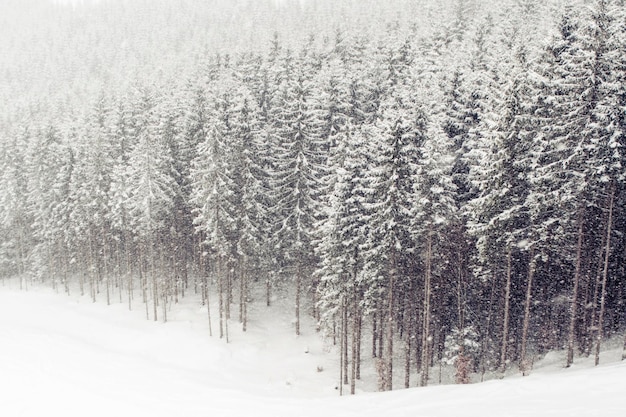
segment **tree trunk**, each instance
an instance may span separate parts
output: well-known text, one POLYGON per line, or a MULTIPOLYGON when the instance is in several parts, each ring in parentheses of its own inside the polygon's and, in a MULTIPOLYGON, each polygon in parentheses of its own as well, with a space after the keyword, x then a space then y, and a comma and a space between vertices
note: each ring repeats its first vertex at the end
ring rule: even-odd
POLYGON ((107 255, 108 257, 107 248, 107 235, 106 231, 103 226, 101 231, 102 237, 102 250, 103 272, 106 289, 106 295, 107 305, 110 305, 111 300, 110 299, 110 280, 108 268, 107 255))
POLYGON ((362 332, 362 315, 361 310, 357 308, 357 326, 356 330, 357 334, 356 339, 357 337, 356 357, 355 361, 356 363, 355 378, 360 381, 361 377, 361 373, 360 369, 361 363, 361 354, 362 332))
POLYGON ((124 238, 124 246, 123 248, 125 253, 126 263, 125 273, 127 276, 128 284, 127 282, 128 288, 128 304, 129 310, 132 310, 132 300, 134 297, 134 292, 132 272, 130 246, 129 241, 128 234, 125 230, 123 240, 124 238))
POLYGON ((25 249, 24 236, 24 226, 21 217, 20 217, 17 224, 19 232, 18 233, 18 262, 18 271, 20 286, 20 290, 24 289, 23 288, 23 284, 24 276, 26 268, 25 266, 26 262, 26 253, 25 249))
POLYGON ((245 299, 245 291, 244 289, 245 285, 244 283, 246 271, 245 262, 245 256, 242 256, 240 263, 241 264, 240 269, 240 277, 239 281, 240 285, 239 292, 239 320, 242 326, 245 332, 244 319, 244 314, 243 314, 245 299))
POLYGON ((462 257, 463 255, 459 252, 457 261, 458 263, 458 272, 457 295, 457 306, 458 324, 458 328, 462 330, 465 326, 464 321, 465 300, 464 289, 464 273, 462 257))
POLYGON ((142 299, 144 303, 146 311, 146 319, 149 320, 149 314, 148 291, 148 282, 147 273, 144 266, 145 262, 144 258, 145 256, 145 250, 140 243, 139 252, 139 258, 138 262, 139 270, 139 276, 142 292, 142 299))
POLYGON ((300 262, 297 263, 296 280, 296 289, 295 312, 295 317, 296 321, 295 326, 296 335, 300 336, 300 325, 301 291, 302 280, 301 273, 301 267, 300 262))
POLYGON ((507 259, 507 269, 504 302, 505 300, 504 311, 503 324, 501 348, 500 371, 503 375, 506 368, 506 362, 508 338, 509 325, 510 305, 511 280, 512 268, 512 249, 509 244, 507 259))
POLYGON ((378 314, 379 314, 378 330, 377 337, 377 357, 382 360, 384 356, 384 351, 383 353, 384 345, 385 323, 386 322, 385 315, 385 311, 381 308, 378 314))
MULTIPOLYGON (((83 271, 79 271, 79 288, 81 297, 85 295, 85 270, 86 272, 85 268, 83 271)), ((84 252, 82 251, 78 253, 84 256, 84 252)), ((87 264, 87 269, 88 267, 88 262, 82 261, 87 264)))
POLYGON ((165 265, 165 261, 164 250, 160 249, 160 258, 159 256, 160 275, 164 278, 160 289, 162 297, 163 303, 162 309, 163 313, 163 323, 167 322, 167 315, 168 297, 172 283, 171 274, 166 271, 165 265))
POLYGON ((266 282, 266 306, 269 307, 271 306, 271 288, 272 276, 273 272, 269 272, 266 277, 265 284, 266 282))
POLYGON ((348 335, 349 331, 348 318, 349 317, 347 300, 344 296, 343 307, 343 333, 342 335, 344 347, 343 349, 344 357, 343 363, 344 369, 343 373, 344 377, 343 383, 346 385, 350 383, 348 369, 349 361, 348 352, 349 354, 348 345, 348 335))
POLYGON ((150 275, 152 282, 152 289, 153 295, 152 293, 153 301, 153 315, 154 321, 158 321, 158 287, 156 273, 155 257, 154 250, 154 244, 151 243, 150 248, 150 275))
POLYGON ((397 272, 396 251, 392 249, 390 258, 391 262, 391 270, 389 274, 388 293, 388 304, 387 327, 387 362, 386 371, 387 373, 385 381, 386 383, 385 390, 391 391, 393 386, 393 349, 394 325, 393 327, 394 319, 394 297, 395 275, 397 272))
POLYGON ((350 394, 354 395, 356 390, 357 368, 358 355, 357 351, 359 343, 358 318, 359 315, 357 302, 356 295, 352 294, 352 326, 351 357, 350 387, 350 394))
POLYGON ((372 358, 376 358, 377 356, 377 345, 378 333, 377 316, 376 311, 372 316, 372 358))
POLYGON ((340 316, 340 349, 339 384, 339 393, 341 397, 343 395, 344 375, 344 364, 345 360, 344 351, 345 347, 344 340, 345 328, 344 313, 345 305, 343 297, 341 301, 340 316))
POLYGON ((212 324, 211 315, 210 302, 208 282, 208 266, 203 263, 200 270, 202 274, 203 283, 202 288, 203 296, 203 300, 206 304, 207 308, 208 322, 209 332, 209 336, 212 337, 212 324))
POLYGON ((578 237, 577 246, 576 263, 570 311, 570 320, 568 334, 568 336, 566 367, 570 367, 573 362, 574 354, 575 332, 575 328, 577 316, 578 290, 579 286, 581 266, 582 254, 583 230, 583 210, 581 206, 578 215, 578 237))
POLYGON ((410 384, 410 378, 411 366, 413 343, 413 339, 416 333, 414 318, 414 312, 415 306, 413 303, 413 295, 415 291, 414 286, 414 282, 412 279, 409 283, 409 287, 405 295, 405 317, 404 315, 405 330, 405 388, 409 388, 410 384))
MULTIPOLYGON (((585 343, 584 350, 587 356, 591 354, 591 350, 593 347, 593 339, 595 336, 597 313, 597 302, 599 295, 602 278, 603 262, 598 262, 596 274, 594 275, 595 279, 593 281, 593 292, 591 304, 592 306, 591 316, 588 323, 584 322, 585 336, 585 343)), ((603 251, 606 244, 604 234, 601 246, 603 251)), ((589 305, 589 297, 587 296, 584 304, 585 306, 589 305)), ((602 250, 599 256, 602 257, 602 250)))
POLYGON ((493 276, 492 283, 490 293, 489 303, 489 307, 486 320, 486 334, 483 338, 481 345, 480 361, 481 363, 481 382, 484 382, 484 376, 486 372, 487 368, 486 363, 487 361, 485 357, 487 350, 486 344, 489 343, 491 332, 491 324, 492 318, 496 284, 497 280, 493 276))
POLYGON ((406 314, 406 322, 407 320, 405 339, 405 379, 404 384, 405 388, 409 388, 410 386, 411 359, 411 351, 412 347, 411 340, 413 333, 411 328, 410 319, 410 314, 406 314))
POLYGON ((429 347, 430 341, 430 305, 431 289, 432 267, 432 241, 433 235, 432 230, 429 230, 427 238, 426 270, 425 274, 424 287, 423 314, 422 344, 421 367, 421 371, 420 386, 427 386, 429 377, 430 359, 429 361, 430 351, 429 347))
MULTIPOLYGON (((216 270, 218 281, 218 289, 219 311, 219 331, 220 339, 224 338, 225 334, 224 329, 224 286, 222 268, 222 260, 219 254, 217 258, 216 270)), ((208 297, 208 291, 207 294, 208 297)))
POLYGON ((244 271, 242 275, 243 287, 243 296, 242 327, 244 332, 247 331, 248 313, 247 304, 248 306, 248 278, 247 261, 247 257, 243 263, 244 271))
POLYGON ((529 372, 529 365, 526 358, 527 341, 530 318, 530 309, 532 298, 532 291, 533 279, 535 268, 534 250, 531 247, 530 253, 530 257, 528 269, 528 279, 526 293, 525 305, 523 323, 521 346, 520 362, 519 366, 521 371, 524 376, 529 372))
POLYGON ((611 247, 612 221, 614 201, 615 187, 612 183, 610 190, 608 219, 607 224, 605 253, 602 280, 602 286, 600 296, 600 309, 597 326, 596 335, 595 363, 596 367, 599 363, 600 350, 603 331, 603 319, 605 311, 606 285, 607 284, 609 260, 611 247))
POLYGON ((60 242, 59 249, 63 270, 63 276, 64 290, 67 295, 71 294, 70 293, 69 280, 69 265, 68 256, 69 256, 67 248, 65 248, 60 242))
POLYGON ((224 307, 225 319, 228 320, 231 318, 230 311, 230 307, 232 300, 232 284, 231 286, 232 279, 231 266, 226 262, 226 272, 222 274, 225 278, 225 292, 224 307))
POLYGON ((93 232, 90 231, 89 236, 89 244, 88 259, 89 271, 90 269, 89 275, 90 293, 92 300, 92 302, 96 302, 96 292, 94 278, 95 269, 96 267, 94 257, 95 257, 93 245, 93 232))
POLYGON ((121 253, 120 248, 121 242, 118 241, 115 245, 115 249, 110 248, 115 251, 115 275, 117 286, 119 293, 119 303, 122 304, 123 302, 123 294, 124 290, 123 285, 122 268, 121 253))

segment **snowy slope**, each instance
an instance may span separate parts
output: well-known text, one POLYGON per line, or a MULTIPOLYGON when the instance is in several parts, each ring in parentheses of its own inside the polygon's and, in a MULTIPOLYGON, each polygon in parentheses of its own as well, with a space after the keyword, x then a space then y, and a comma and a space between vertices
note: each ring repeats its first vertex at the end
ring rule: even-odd
POLYGON ((193 302, 175 306, 168 324, 146 321, 139 302, 132 313, 123 303, 107 306, 103 303, 92 304, 87 298, 56 295, 45 289, 20 292, 12 285, 0 286, 0 416, 35 416, 52 415, 75 416, 343 416, 377 417, 404 416, 626 416, 626 362, 617 361, 621 351, 608 351, 603 358, 604 365, 594 369, 581 359, 573 369, 566 370, 548 358, 528 377, 515 377, 466 386, 443 386, 394 391, 390 393, 362 393, 353 397, 339 397, 335 387, 337 358, 312 330, 298 338, 294 337, 290 314, 277 314, 278 310, 255 306, 256 314, 273 314, 272 327, 263 328, 253 320, 246 335, 232 328, 232 342, 228 344, 216 337, 209 337, 205 310, 193 302))

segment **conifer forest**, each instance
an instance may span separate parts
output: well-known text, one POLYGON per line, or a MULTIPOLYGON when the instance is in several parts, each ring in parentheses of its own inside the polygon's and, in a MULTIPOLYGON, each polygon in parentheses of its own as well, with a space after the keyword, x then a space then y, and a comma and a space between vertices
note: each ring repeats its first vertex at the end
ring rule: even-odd
POLYGON ((626 336, 626 3, 622 0, 209 0, 109 0, 74 2, 35 0, 3 0, 0 6, 0 279, 17 278, 23 288, 43 284, 61 292, 77 291, 103 303, 125 303, 151 320, 167 321, 168 309, 189 294, 200 294, 204 304, 218 306, 219 316, 212 317, 212 336, 228 339, 228 326, 253 326, 248 304, 270 304, 276 292, 293 298, 294 332, 301 333, 300 318, 312 315, 321 334, 340 346, 342 376, 354 391, 362 357, 375 358, 381 391, 399 387, 392 376, 403 375, 405 385, 428 385, 432 366, 444 360, 456 366, 458 383, 468 382, 468 375, 517 368, 526 375, 537 358, 553 350, 567 350, 567 367, 581 356, 598 356, 603 339, 626 336))

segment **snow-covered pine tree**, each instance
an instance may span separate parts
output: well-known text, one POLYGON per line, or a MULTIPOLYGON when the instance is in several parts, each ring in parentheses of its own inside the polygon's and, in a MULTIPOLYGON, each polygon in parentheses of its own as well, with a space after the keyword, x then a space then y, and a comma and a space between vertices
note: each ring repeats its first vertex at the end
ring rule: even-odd
POLYGON ((414 186, 419 180, 416 176, 421 153, 420 148, 427 134, 425 116, 422 110, 411 95, 412 87, 408 71, 411 60, 411 53, 408 43, 402 43, 398 48, 388 50, 383 64, 387 66, 386 96, 381 103, 378 116, 372 124, 363 125, 361 129, 367 141, 371 142, 372 166, 367 177, 370 199, 365 206, 367 212, 368 236, 364 247, 365 283, 366 291, 364 301, 372 313, 381 315, 386 333, 385 374, 385 390, 392 390, 394 329, 398 305, 398 294, 406 289, 413 271, 409 269, 413 262, 409 259, 415 245, 412 229, 414 186))
MULTIPOLYGON (((363 261, 361 251, 366 239, 366 225, 363 219, 368 215, 365 206, 368 201, 368 186, 364 181, 367 177, 369 154, 369 147, 363 136, 349 123, 343 129, 341 142, 336 151, 344 156, 340 159, 342 165, 333 167, 334 173, 333 189, 327 200, 326 214, 317 226, 319 236, 316 242, 316 253, 320 260, 319 267, 316 274, 320 282, 318 286, 318 307, 321 313, 321 324, 332 330, 336 328, 335 323, 342 320, 342 309, 350 308, 349 318, 351 318, 353 347, 352 354, 353 379, 357 378, 357 369, 360 356, 360 334, 359 330, 364 289, 362 278, 363 261)), ((344 322, 345 335, 341 335, 342 340, 347 338, 348 326, 344 322)), ((351 380, 351 393, 354 394, 354 380, 351 380)))
MULTIPOLYGON (((453 159, 441 132, 435 129, 428 129, 426 117, 422 116, 424 125, 419 127, 427 134, 421 145, 417 180, 415 186, 413 231, 414 235, 413 240, 418 243, 417 250, 424 266, 422 325, 420 386, 426 386, 428 382, 429 369, 433 352, 431 328, 432 312, 436 310, 432 306, 432 301, 441 299, 441 296, 434 297, 432 289, 444 287, 446 266, 448 264, 446 247, 450 247, 449 239, 451 238, 449 226, 453 223, 457 209, 455 198, 456 187, 451 176, 453 159)), ((449 313, 439 309, 439 323, 447 322, 449 313)))
MULTIPOLYGON (((109 100, 103 93, 82 122, 84 127, 72 135, 72 145, 76 150, 76 161, 70 186, 72 203, 70 217, 72 226, 70 240, 72 251, 79 252, 81 248, 89 248, 86 257, 90 262, 82 267, 89 271, 90 283, 95 282, 97 288, 102 283, 105 287, 107 304, 111 303, 111 254, 113 247, 109 213, 110 205, 109 201, 111 180, 114 163, 109 120, 111 111, 109 100)), ((92 297, 96 296, 92 289, 92 297)))
POLYGON ((64 260, 67 256, 65 241, 65 235, 68 230, 69 214, 69 189, 74 163, 74 152, 66 142, 62 132, 51 123, 46 123, 35 130, 33 138, 28 145, 25 160, 27 183, 27 199, 29 216, 31 216, 34 243, 32 265, 34 277, 42 282, 49 278, 52 284, 53 288, 57 288, 59 276, 63 276, 64 260))
POLYGON ((296 59, 288 53, 284 58, 281 83, 272 108, 274 153, 272 187, 275 205, 273 212, 275 224, 275 247, 280 253, 282 267, 293 279, 295 286, 295 306, 296 334, 300 334, 301 295, 310 283, 309 279, 316 263, 312 244, 314 223, 320 211, 320 199, 323 185, 324 169, 323 141, 321 136, 322 118, 320 95, 314 82, 316 67, 308 49, 304 49, 296 59))
POLYGON ((596 0, 581 35, 581 45, 583 49, 593 51, 593 67, 594 85, 597 89, 596 95, 590 98, 591 113, 588 127, 587 164, 591 161, 593 168, 586 167, 586 176, 590 187, 594 188, 598 199, 596 203, 601 213, 605 230, 599 248, 596 288, 592 302, 594 307, 590 324, 595 344, 595 364, 598 365, 600 350, 604 329, 604 321, 610 260, 615 242, 613 237, 616 217, 623 218, 625 211, 615 204, 618 187, 625 179, 624 168, 626 160, 626 125, 625 121, 626 98, 626 59, 624 55, 624 14, 622 2, 611 0, 596 0))
POLYGON ((27 259, 31 250, 32 233, 30 227, 32 220, 29 214, 27 197, 28 193, 27 175, 25 158, 31 136, 30 129, 22 126, 14 128, 10 134, 2 138, 4 145, 0 154, 0 187, 2 191, 0 195, 0 235, 0 275, 18 275, 21 289, 24 287, 28 265, 27 259))
POLYGON ((194 206, 194 225, 205 236, 202 244, 208 253, 209 258, 213 263, 212 269, 218 283, 220 339, 225 337, 228 342, 228 325, 230 298, 230 279, 229 268, 234 260, 238 238, 237 223, 237 204, 240 196, 238 192, 235 172, 237 168, 232 159, 236 149, 236 143, 234 129, 234 97, 235 92, 233 79, 229 72, 225 71, 211 84, 207 103, 208 107, 207 124, 204 128, 206 135, 203 141, 199 143, 191 171, 192 187, 192 202, 194 206))
POLYGON ((172 85, 161 94, 155 109, 155 126, 154 133, 163 144, 169 163, 168 170, 173 181, 171 186, 172 196, 172 211, 168 229, 164 231, 163 250, 160 261, 164 276, 164 297, 167 293, 174 302, 178 302, 179 296, 183 295, 188 282, 188 268, 194 252, 193 229, 191 210, 189 203, 189 196, 190 188, 189 183, 190 153, 186 126, 189 95, 187 90, 177 85, 172 85))
POLYGON ((154 321, 158 318, 157 308, 160 302, 166 304, 167 300, 162 275, 162 252, 161 239, 167 235, 173 217, 174 197, 176 193, 176 183, 173 176, 171 154, 164 139, 159 134, 158 128, 159 118, 157 111, 159 97, 155 96, 155 92, 146 87, 141 87, 134 108, 133 126, 134 144, 130 150, 126 167, 127 197, 125 204, 128 209, 129 225, 138 241, 139 249, 139 266, 143 273, 143 289, 147 316, 149 316, 148 302, 150 290, 152 299, 154 321))
POLYGON ((118 270, 126 279, 126 287, 129 309, 132 309, 132 301, 134 297, 134 287, 133 274, 140 266, 138 262, 133 262, 134 254, 138 254, 134 233, 131 227, 128 201, 130 193, 127 169, 129 161, 130 151, 135 145, 131 109, 133 107, 128 96, 112 98, 112 112, 109 132, 111 136, 110 140, 112 145, 110 149, 113 162, 108 200, 109 204, 108 213, 108 220, 113 236, 117 243, 118 262, 118 270))
POLYGON ((267 227, 267 207, 265 203, 268 199, 269 191, 264 183, 268 174, 263 165, 262 152, 265 133, 259 119, 259 110, 253 96, 244 84, 240 82, 235 87, 233 116, 231 120, 233 148, 230 161, 233 166, 235 189, 236 210, 234 214, 236 218, 238 232, 236 246, 237 255, 239 259, 240 299, 240 320, 245 332, 247 325, 248 284, 251 277, 257 275, 262 267, 262 257, 268 245, 270 238, 266 233, 267 227))
POLYGON ((602 246, 603 239, 589 232, 598 227, 597 218, 605 218, 606 236, 604 244, 611 242, 609 216, 612 212, 606 203, 612 200, 606 196, 606 190, 621 177, 618 167, 623 165, 623 134, 620 125, 620 86, 619 78, 624 70, 614 64, 619 61, 619 43, 611 33, 613 27, 611 15, 608 11, 609 2, 599 0, 589 12, 570 12, 564 16, 559 26, 560 31, 544 58, 547 63, 545 72, 549 77, 546 117, 541 143, 541 161, 537 169, 537 180, 557 197, 559 214, 555 222, 561 226, 564 242, 576 242, 576 246, 564 244, 557 256, 568 263, 573 278, 572 282, 567 345, 568 351, 566 367, 572 364, 577 335, 586 334, 588 329, 578 330, 585 318, 585 312, 580 307, 581 303, 596 305, 596 299, 584 301, 582 287, 593 283, 584 281, 584 270, 596 264, 598 271, 602 271, 607 257, 591 257, 590 253, 609 253, 602 246), (567 238, 568 233, 577 235, 576 239, 567 238))

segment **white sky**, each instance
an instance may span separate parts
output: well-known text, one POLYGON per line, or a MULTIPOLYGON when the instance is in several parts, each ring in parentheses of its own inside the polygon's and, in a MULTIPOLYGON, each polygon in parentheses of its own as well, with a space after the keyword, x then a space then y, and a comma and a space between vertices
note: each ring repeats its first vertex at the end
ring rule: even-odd
POLYGON ((95 3, 101 1, 99 0, 47 0, 53 3, 60 4, 74 4, 91 3, 95 3))

